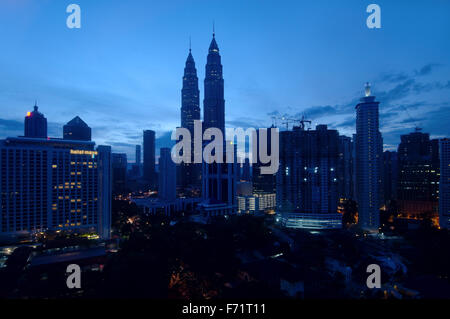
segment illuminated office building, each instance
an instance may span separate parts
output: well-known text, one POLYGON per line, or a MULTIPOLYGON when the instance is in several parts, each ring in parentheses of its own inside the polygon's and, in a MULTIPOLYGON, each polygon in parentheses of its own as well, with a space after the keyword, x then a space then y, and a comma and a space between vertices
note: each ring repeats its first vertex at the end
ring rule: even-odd
POLYGON ((31 234, 47 230, 69 230, 95 232, 103 238, 109 238, 110 231, 111 199, 111 148, 106 146, 100 146, 95 150, 95 142, 50 138, 10 137, 0 141, 0 236, 16 236, 22 234, 31 234))
POLYGON ((381 204, 381 195, 380 197, 381 185, 382 145, 382 138, 379 129, 379 102, 375 101, 375 97, 371 95, 370 87, 367 83, 364 97, 360 99, 360 103, 356 107, 356 138, 355 142, 356 178, 356 188, 358 208, 358 224, 364 229, 372 231, 378 231, 379 223, 379 211, 381 204))
POLYGON ((249 213, 251 214, 256 213, 273 212, 276 206, 276 194, 274 193, 260 194, 256 193, 252 195, 238 195, 237 197, 238 209, 238 213, 249 213))
POLYGON ((353 173, 352 156, 353 143, 350 137, 344 136, 339 136, 338 160, 337 167, 338 191, 338 197, 341 199, 351 199, 353 190, 353 182, 352 177, 353 173))
POLYGON ((47 138, 47 120, 43 114, 38 111, 38 107, 36 104, 33 111, 27 113, 25 118, 24 133, 24 137, 35 138, 47 138))
POLYGON ((440 158, 440 169, 439 206, 439 219, 440 227, 448 229, 450 228, 450 139, 446 138, 439 141, 440 150, 439 148, 440 158))
POLYGON ((305 130, 301 127, 294 127, 292 131, 280 131, 280 164, 276 179, 277 193, 276 191, 277 211, 281 216, 281 222, 286 227, 296 228, 331 229, 342 227, 342 216, 337 212, 338 194, 338 183, 336 169, 338 161, 338 132, 334 130, 329 130, 326 125, 318 125, 315 130, 305 130))
POLYGON ((431 140, 428 133, 422 133, 418 127, 415 131, 409 134, 401 135, 401 142, 398 148, 398 167, 399 171, 398 186, 398 200, 399 212, 402 217, 413 218, 435 218, 438 214, 439 190, 439 144, 438 140, 431 140))
MULTIPOLYGON (((251 177, 253 189, 252 196, 245 198, 245 202, 242 197, 238 197, 238 207, 239 211, 247 211, 252 212, 252 207, 254 207, 255 212, 260 212, 273 213, 276 207, 276 174, 263 174, 260 169, 268 165, 261 162, 259 154, 256 161, 252 165, 252 173, 251 177)), ((279 130, 273 126, 267 129, 266 140, 267 150, 267 154, 272 154, 271 140, 272 130, 279 130)), ((252 142, 256 144, 256 153, 260 154, 260 143, 263 136, 261 133, 262 129, 256 129, 256 139, 252 142)))

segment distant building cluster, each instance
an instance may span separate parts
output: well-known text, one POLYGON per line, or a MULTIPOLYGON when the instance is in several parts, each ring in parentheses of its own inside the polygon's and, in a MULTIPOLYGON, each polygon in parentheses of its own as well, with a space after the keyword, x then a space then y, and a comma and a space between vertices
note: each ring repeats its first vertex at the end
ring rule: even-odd
MULTIPOLYGON (((352 137, 340 135, 337 130, 330 129, 325 125, 317 125, 315 129, 308 128, 304 125, 312 121, 291 119, 299 124, 279 132, 279 168, 277 174, 262 174, 261 169, 266 165, 257 158, 256 162, 250 163, 249 159, 235 160, 238 164, 221 163, 205 164, 184 163, 174 166, 169 155, 169 150, 161 150, 160 162, 155 170, 155 131, 145 130, 144 135, 142 172, 140 161, 140 144, 136 148, 136 163, 128 174, 130 183, 140 175, 147 185, 158 190, 158 200, 152 199, 147 206, 147 212, 163 211, 169 213, 179 210, 181 206, 175 202, 180 199, 197 198, 190 209, 207 217, 232 214, 276 214, 281 224, 289 228, 334 229, 343 227, 341 204, 352 200, 357 206, 357 221, 362 229, 377 232, 380 227, 380 212, 395 208, 396 218, 408 220, 430 219, 435 226, 448 227, 448 191, 444 174, 448 160, 445 156, 448 143, 444 140, 434 140, 417 128, 413 133, 402 135, 397 151, 383 151, 383 140, 379 120, 379 103, 371 93, 371 87, 367 82, 364 95, 355 107, 356 119, 356 132, 352 137)), ((203 130, 213 127, 225 131, 225 107, 223 77, 221 59, 214 33, 208 52, 205 70, 203 109, 203 130)), ((189 49, 182 80, 181 101, 181 127, 187 129, 194 136, 194 121, 201 121, 200 96, 197 73, 191 49, 189 49)), ((256 129, 256 150, 259 151, 260 129, 256 129)), ((268 155, 272 152, 270 134, 267 134, 268 155)), ((275 124, 266 130, 279 130, 275 124)), ((120 185, 121 179, 117 178, 114 183, 120 185)))

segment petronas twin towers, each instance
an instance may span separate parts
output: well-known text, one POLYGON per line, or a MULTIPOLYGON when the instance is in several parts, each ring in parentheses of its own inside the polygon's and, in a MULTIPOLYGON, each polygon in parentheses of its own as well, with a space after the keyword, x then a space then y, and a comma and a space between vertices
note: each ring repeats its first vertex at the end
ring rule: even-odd
POLYGON ((207 60, 204 84, 204 129, 215 127, 220 129, 225 134, 225 111, 224 88, 223 72, 222 69, 221 58, 218 46, 216 42, 214 32, 213 34, 213 38, 210 45, 207 60))
MULTIPOLYGON (((219 129, 225 134, 225 114, 224 83, 220 52, 213 32, 213 37, 209 47, 205 72, 204 89, 203 130, 214 127, 219 129)), ((188 129, 193 137, 194 135, 194 120, 200 120, 200 98, 199 93, 197 71, 195 66, 195 62, 190 48, 186 62, 183 79, 181 115, 181 127, 188 129)), ((181 168, 181 186, 185 187, 190 185, 195 186, 200 186, 201 180, 200 173, 201 169, 201 165, 195 164, 183 164, 181 168)))

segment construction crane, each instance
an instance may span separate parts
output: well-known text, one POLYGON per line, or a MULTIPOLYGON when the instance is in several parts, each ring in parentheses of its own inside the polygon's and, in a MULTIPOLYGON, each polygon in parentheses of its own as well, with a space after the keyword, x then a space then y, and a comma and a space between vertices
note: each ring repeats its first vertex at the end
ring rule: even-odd
POLYGON ((286 126, 286 130, 289 130, 289 124, 292 123, 297 123, 301 130, 304 130, 305 128, 305 123, 307 123, 311 124, 311 122, 310 120, 306 120, 304 114, 301 119, 291 118, 285 116, 281 117, 272 116, 272 122, 274 127, 278 126, 277 125, 277 120, 281 120, 281 124, 287 125, 286 126))
POLYGON ((409 118, 410 122, 414 124, 415 128, 416 133, 417 132, 422 130, 421 129, 419 125, 420 123, 415 119, 411 116, 407 108, 402 104, 400 104, 401 106, 404 110, 409 118))
POLYGON ((299 120, 300 126, 300 127, 303 131, 305 128, 305 123, 308 123, 310 126, 312 123, 312 121, 310 120, 306 120, 304 115, 303 114, 301 120, 299 120))
POLYGON ((272 127, 277 127, 277 117, 275 116, 271 116, 272 122, 272 127))

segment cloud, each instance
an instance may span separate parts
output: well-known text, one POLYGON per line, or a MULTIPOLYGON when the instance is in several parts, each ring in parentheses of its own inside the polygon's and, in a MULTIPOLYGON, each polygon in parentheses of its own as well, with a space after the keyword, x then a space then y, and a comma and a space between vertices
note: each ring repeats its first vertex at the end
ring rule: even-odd
POLYGON ((424 66, 420 69, 415 71, 415 75, 419 76, 423 76, 431 74, 434 69, 441 66, 441 64, 431 63, 428 64, 424 66))
POLYGON ((450 89, 450 81, 446 82, 448 83, 437 82, 427 83, 416 83, 413 88, 414 92, 418 94, 423 93, 429 92, 433 90, 439 90, 450 89))
MULTIPOLYGON (((0 106, 5 112, 0 120, 0 136, 14 136, 23 135, 23 118, 16 118, 18 108, 22 112, 26 111, 22 105, 34 101, 34 96, 30 96, 31 92, 38 92, 42 105, 41 109, 52 122, 48 123, 49 136, 62 137, 62 125, 76 115, 80 115, 92 129, 93 139, 97 144, 111 145, 114 152, 124 152, 134 159, 135 144, 142 144, 142 129, 153 129, 157 132, 156 146, 157 155, 161 147, 171 147, 175 142, 170 140, 171 133, 170 128, 178 125, 179 110, 170 99, 166 100, 143 98, 136 98, 126 90, 119 91, 71 86, 44 80, 37 80, 21 83, 22 79, 13 75, 0 80, 2 99, 0 106)), ((450 80, 435 79, 426 81, 426 76, 432 75, 441 65, 434 63, 429 63, 415 70, 385 73, 379 75, 373 86, 374 94, 380 102, 380 124, 387 141, 394 143, 398 138, 398 132, 405 133, 411 131, 416 122, 431 132, 442 135, 448 135, 448 126, 444 120, 449 118, 449 106, 441 102, 447 98, 450 87, 450 80), (435 98, 432 102, 430 96, 435 98)), ((234 109, 234 114, 228 115, 227 127, 262 127, 270 124, 270 117, 286 117, 300 119, 303 115, 317 123, 328 124, 348 135, 355 131, 355 108, 363 92, 356 93, 340 103, 311 106, 278 108, 278 99, 271 97, 264 88, 257 87, 245 92, 239 92, 248 103, 246 109, 234 109), (269 117, 262 120, 255 117, 258 112, 251 112, 254 108, 269 117), (248 117, 242 116, 245 110, 248 117)))
POLYGON ((415 124, 419 122, 420 120, 421 119, 413 118, 407 118, 402 120, 398 123, 403 124, 411 124, 409 123, 415 124))
MULTIPOLYGON (((24 136, 24 121, 11 120, 5 119, 0 119, 0 137, 7 137, 24 136)), ((47 125, 48 136, 55 137, 62 137, 62 128, 63 124, 52 122, 48 122, 47 125)))
POLYGON ((422 119, 423 127, 425 129, 433 135, 438 136, 445 136, 450 137, 450 125, 449 127, 450 119, 450 107, 447 102, 447 105, 440 107, 437 109, 430 111, 426 112, 426 117, 422 119))
POLYGON ((13 120, 0 119, 0 134, 5 135, 12 134, 10 133, 22 132, 23 135, 24 126, 23 122, 21 122, 13 120))
POLYGON ((130 143, 116 142, 110 142, 106 141, 105 143, 108 145, 112 146, 114 148, 127 148, 135 146, 133 145, 128 144, 130 143))
MULTIPOLYGON (((380 105, 380 128, 387 145, 397 145, 399 141, 399 135, 411 132, 415 126, 421 126, 425 130, 437 136, 450 136, 450 130, 446 123, 450 122, 450 104, 441 102, 446 95, 437 92, 450 89, 450 81, 424 81, 422 77, 432 74, 441 64, 429 63, 418 69, 411 72, 400 72, 382 73, 372 87, 372 91, 380 105)), ((310 119, 324 123, 334 123, 329 125, 339 130, 341 134, 348 135, 355 131, 355 107, 359 102, 361 96, 356 96, 347 102, 336 105, 325 105, 305 108, 293 116, 287 115, 289 117, 297 118, 304 114, 310 119)), ((280 116, 282 111, 275 110, 268 115, 280 116)))
POLYGON ((159 153, 160 148, 166 147, 167 148, 171 148, 174 144, 175 146, 175 141, 171 140, 171 137, 172 131, 166 131, 168 132, 163 132, 160 136, 155 139, 155 146, 157 150, 158 155, 159 153))
POLYGON ((356 121, 355 117, 347 117, 345 120, 337 124, 336 123, 336 127, 341 128, 349 128, 354 129, 356 122, 356 121))
POLYGON ((310 119, 320 118, 321 117, 325 115, 332 115, 337 113, 338 111, 338 106, 334 106, 326 105, 324 106, 318 106, 306 108, 303 112, 296 114, 296 117, 301 117, 303 114, 310 119))
POLYGON ((377 92, 377 96, 380 101, 385 104, 389 104, 394 101, 401 99, 408 96, 410 93, 415 83, 415 79, 409 79, 405 81, 404 81, 399 84, 398 84, 393 88, 387 91, 377 92))
POLYGON ((400 115, 396 112, 395 112, 389 111, 391 112, 380 113, 379 115, 380 121, 384 121, 389 119, 398 117, 400 115))
POLYGON ((411 111, 423 108, 425 106, 428 104, 428 105, 430 104, 424 101, 416 101, 418 102, 408 103, 404 103, 392 104, 384 108, 386 111, 395 112, 404 112, 408 110, 412 110, 411 111))
POLYGON ((258 129, 256 128, 261 128, 261 121, 256 120, 251 118, 243 117, 239 118, 241 119, 236 120, 232 120, 226 121, 226 126, 228 127, 237 128, 241 128, 245 129, 249 128, 253 128, 258 129))
POLYGON ((397 84, 393 89, 383 92, 377 96, 385 103, 391 102, 395 100, 400 99, 408 95, 412 91, 417 94, 429 92, 436 89, 437 90, 450 88, 450 81, 443 83, 438 81, 427 83, 418 82, 418 78, 424 76, 429 75, 437 68, 442 66, 441 64, 429 63, 419 69, 414 71, 410 74, 403 72, 399 72, 383 73, 379 78, 379 82, 389 84, 397 84))
POLYGON ((406 73, 402 72, 400 73, 385 73, 381 75, 380 80, 381 82, 385 82, 392 83, 402 82, 408 79, 409 77, 406 73))

